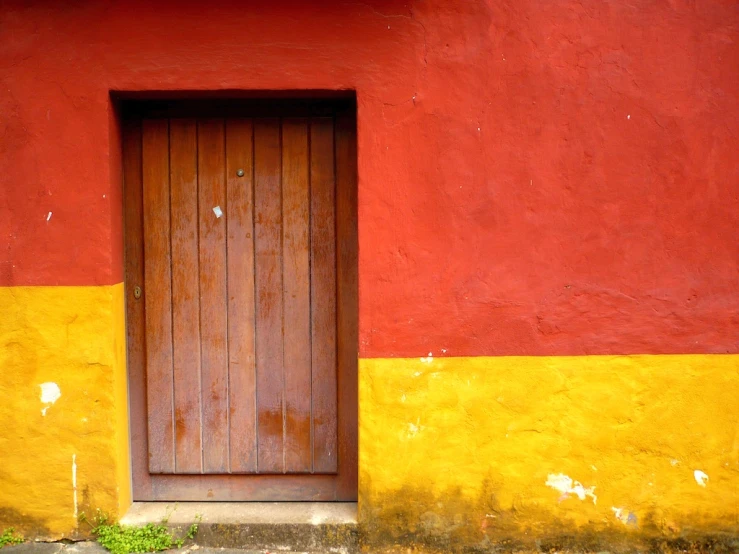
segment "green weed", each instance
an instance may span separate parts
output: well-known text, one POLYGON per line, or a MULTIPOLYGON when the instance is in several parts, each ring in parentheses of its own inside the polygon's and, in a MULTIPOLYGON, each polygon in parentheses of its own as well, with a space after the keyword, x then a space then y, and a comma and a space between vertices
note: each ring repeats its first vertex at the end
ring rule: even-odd
MULTIPOLYGON (((198 530, 198 524, 193 522, 184 537, 178 538, 174 537, 165 524, 147 524, 141 527, 122 525, 116 522, 111 523, 109 517, 100 511, 98 511, 93 523, 92 533, 96 536, 98 542, 112 554, 124 554, 157 552, 174 548, 181 548, 186 539, 194 539, 198 530)), ((84 515, 79 519, 87 521, 84 515)))
POLYGON ((24 539, 20 536, 14 534, 14 528, 11 527, 4 530, 0 537, 0 549, 8 545, 13 545, 23 543, 24 539))

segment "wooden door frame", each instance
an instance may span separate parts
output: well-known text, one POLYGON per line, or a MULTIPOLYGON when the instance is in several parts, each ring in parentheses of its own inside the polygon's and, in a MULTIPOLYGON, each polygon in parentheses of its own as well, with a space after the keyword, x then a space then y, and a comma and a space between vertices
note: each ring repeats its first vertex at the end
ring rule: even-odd
POLYGON ((195 100, 153 101, 128 101, 121 104, 124 220, 124 272, 131 445, 132 483, 133 501, 308 501, 313 500, 356 501, 358 492, 358 279, 356 105, 355 100, 291 100, 237 99, 212 101, 195 100), (150 475, 148 467, 147 408, 145 359, 144 303, 133 296, 136 283, 143 283, 143 240, 141 120, 148 117, 235 117, 275 117, 334 115, 335 119, 335 142, 337 290, 337 364, 338 437, 340 468, 338 475, 180 475, 150 475))

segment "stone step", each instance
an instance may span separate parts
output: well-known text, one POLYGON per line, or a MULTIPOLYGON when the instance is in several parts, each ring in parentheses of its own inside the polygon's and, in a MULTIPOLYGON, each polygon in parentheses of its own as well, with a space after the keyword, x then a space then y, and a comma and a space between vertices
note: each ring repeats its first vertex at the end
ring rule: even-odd
POLYGON ((358 550, 357 503, 299 502, 252 503, 202 502, 182 502, 174 503, 152 502, 135 502, 120 522, 129 525, 140 525, 148 523, 164 523, 179 536, 184 535, 192 523, 198 523, 198 531, 195 541, 199 547, 252 550, 256 551, 321 552, 341 554, 355 554, 358 550))

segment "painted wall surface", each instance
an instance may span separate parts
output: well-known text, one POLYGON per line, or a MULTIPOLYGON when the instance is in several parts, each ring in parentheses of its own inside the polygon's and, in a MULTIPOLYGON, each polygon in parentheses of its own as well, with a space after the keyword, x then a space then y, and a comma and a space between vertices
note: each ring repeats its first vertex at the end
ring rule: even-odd
POLYGON ((631 544, 646 552, 658 540, 681 538, 691 541, 722 532, 736 536, 739 483, 739 408, 737 404, 739 359, 731 355, 641 356, 581 356, 364 359, 360 367, 361 444, 360 461, 360 514, 367 543, 389 545, 411 540, 446 551, 462 546, 486 547, 493 543, 549 552, 569 546, 587 546, 595 552, 631 544))
POLYGON ((76 535, 79 514, 92 515, 97 507, 113 514, 126 510, 130 504, 127 396, 123 307, 123 285, 112 286, 44 287, 1 287, 0 295, 0 366, 3 378, 0 382, 0 460, 0 526, 11 525, 25 536, 47 538, 76 535))
POLYGON ((734 0, 666 1, 413 0, 226 2, 9 1, 0 6, 0 303, 1 422, 20 433, 0 438, 25 455, 2 450, 0 525, 28 517, 40 532, 54 535, 74 533, 71 475, 72 455, 78 461, 78 492, 87 487, 91 505, 121 511, 127 504, 123 335, 120 151, 110 91, 355 89, 358 101, 360 288, 360 498, 369 537, 453 536, 447 521, 479 516, 488 491, 501 518, 488 518, 461 542, 508 529, 506 515, 515 506, 518 530, 540 515, 560 528, 608 523, 618 530, 644 529, 654 516, 658 532, 679 532, 694 523, 706 532, 734 526, 739 516, 738 427, 730 398, 739 397, 739 162, 739 11, 734 0), (426 524, 400 519, 393 498, 415 482, 414 511, 426 524), (598 505, 544 485, 551 473, 561 489, 567 475, 598 496, 598 505), (380 463, 377 440, 393 428, 387 440, 405 453, 389 465, 380 463), (41 417, 40 384, 57 382, 62 395, 41 417), (458 474, 435 478, 417 466, 426 457, 434 470, 461 467, 458 474), (458 486, 464 493, 455 508, 437 496, 458 486), (698 486, 690 471, 708 473, 707 487, 698 486), (655 354, 651 357, 573 357, 577 356, 655 354), (469 375, 485 385, 468 389, 469 375), (34 490, 47 477, 56 485, 34 490), (95 425, 83 433, 82 418, 95 425), (105 481, 91 469, 106 469, 105 481))

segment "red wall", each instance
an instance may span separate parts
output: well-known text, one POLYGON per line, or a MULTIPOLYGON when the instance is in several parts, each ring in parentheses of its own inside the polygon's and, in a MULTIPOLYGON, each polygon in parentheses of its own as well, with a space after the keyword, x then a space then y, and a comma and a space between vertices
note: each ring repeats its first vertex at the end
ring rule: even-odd
POLYGON ((418 0, 224 2, 16 2, 5 0, 0 9, 0 285, 86 285, 121 281, 119 155, 109 96, 110 90, 356 89, 359 106, 361 356, 630 353, 739 352, 739 9, 735 0, 669 1, 418 0))

